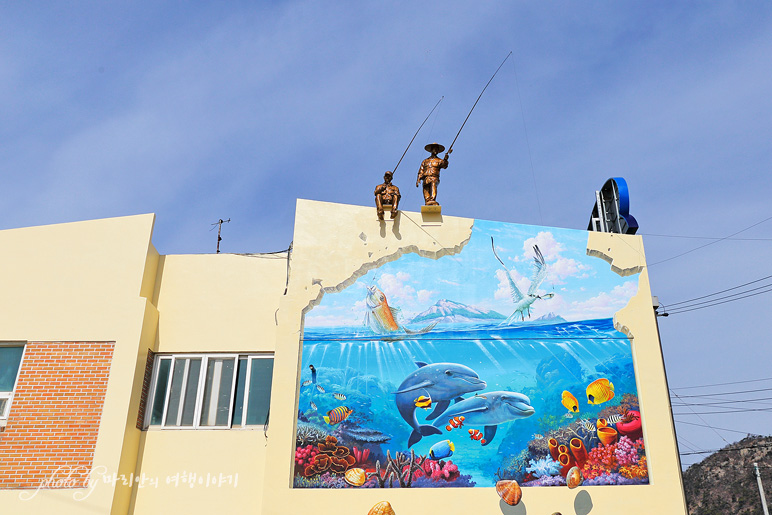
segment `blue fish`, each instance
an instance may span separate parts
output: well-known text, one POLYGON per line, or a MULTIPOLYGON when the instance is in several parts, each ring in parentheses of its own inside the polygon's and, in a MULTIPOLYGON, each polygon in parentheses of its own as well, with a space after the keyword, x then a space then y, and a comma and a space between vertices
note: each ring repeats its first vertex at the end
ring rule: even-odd
POLYGON ((432 425, 421 425, 416 418, 415 395, 419 392, 431 398, 435 405, 434 411, 426 418, 433 421, 449 407, 450 401, 454 399, 458 402, 463 399, 460 395, 484 389, 487 385, 471 368, 455 363, 441 363, 429 364, 417 361, 416 364, 419 368, 405 378, 398 388, 395 399, 399 413, 403 418, 413 429, 408 441, 409 448, 425 436, 443 433, 432 425))
MULTIPOLYGON (((536 412, 530 404, 530 399, 525 395, 521 393, 506 391, 482 393, 456 403, 444 413, 443 419, 464 416, 464 423, 473 426, 484 426, 484 437, 486 442, 483 446, 488 445, 495 435, 499 424, 510 421, 529 417, 536 412)), ((436 425, 442 421, 437 420, 432 425, 436 425)))
POLYGON ((454 445, 452 441, 448 440, 444 440, 437 443, 430 448, 429 453, 429 458, 435 460, 443 459, 452 456, 454 450, 454 445))

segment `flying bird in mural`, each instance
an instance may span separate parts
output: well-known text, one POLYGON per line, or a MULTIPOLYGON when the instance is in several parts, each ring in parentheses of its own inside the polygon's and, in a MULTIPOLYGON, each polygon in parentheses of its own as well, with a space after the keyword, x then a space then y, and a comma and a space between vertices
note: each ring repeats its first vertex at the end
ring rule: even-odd
POLYGON ((400 309, 389 305, 384 293, 374 285, 367 287, 366 305, 367 309, 364 322, 375 334, 386 334, 399 332, 403 332, 407 334, 423 334, 434 328, 437 324, 437 321, 417 331, 411 330, 401 325, 397 320, 400 313, 400 309))
POLYGON ((502 325, 508 325, 520 318, 521 321, 525 321, 526 313, 530 319, 530 306, 538 299, 549 299, 553 297, 554 293, 549 293, 541 296, 536 293, 537 290, 546 277, 548 267, 538 245, 534 245, 534 271, 529 289, 525 295, 522 293, 513 280, 506 266, 496 253, 494 243, 493 237, 491 237, 491 244, 494 255, 504 268, 503 269, 510 286, 510 292, 515 306, 515 310, 502 325))

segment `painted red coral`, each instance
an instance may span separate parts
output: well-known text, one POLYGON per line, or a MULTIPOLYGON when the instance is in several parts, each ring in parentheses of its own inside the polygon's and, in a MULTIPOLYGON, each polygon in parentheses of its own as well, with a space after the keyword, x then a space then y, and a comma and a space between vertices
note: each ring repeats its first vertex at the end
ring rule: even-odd
POLYGON ((457 466, 450 461, 446 462, 442 460, 437 461, 428 459, 423 462, 422 467, 425 474, 433 480, 436 481, 443 479, 447 481, 455 481, 460 475, 460 473, 457 466))
POLYGON ((366 464, 370 454, 370 449, 365 448, 360 450, 355 447, 352 447, 352 452, 354 456, 356 464, 366 464))

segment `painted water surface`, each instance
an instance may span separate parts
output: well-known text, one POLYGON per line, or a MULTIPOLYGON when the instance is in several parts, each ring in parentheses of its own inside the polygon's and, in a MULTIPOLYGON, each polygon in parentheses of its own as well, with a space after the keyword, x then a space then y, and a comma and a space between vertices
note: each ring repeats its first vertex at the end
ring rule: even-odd
POLYGON ((599 485, 648 483, 648 476, 630 339, 613 328, 612 316, 636 293, 638 276, 623 278, 610 271, 607 262, 586 255, 587 232, 475 221, 471 239, 459 254, 434 260, 410 253, 367 274, 339 293, 328 294, 305 316, 294 474, 294 487, 491 487, 500 479, 514 479, 524 486, 599 485))

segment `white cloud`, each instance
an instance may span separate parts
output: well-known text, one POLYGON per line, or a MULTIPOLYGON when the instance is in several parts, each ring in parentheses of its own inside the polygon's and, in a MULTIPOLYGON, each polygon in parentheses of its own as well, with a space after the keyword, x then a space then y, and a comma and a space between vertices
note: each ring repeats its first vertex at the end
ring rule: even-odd
POLYGON ((627 281, 621 285, 616 286, 609 292, 602 292, 588 300, 572 302, 568 308, 567 315, 574 319, 584 319, 610 317, 617 311, 625 306, 631 297, 635 295, 637 291, 637 281, 627 281))

